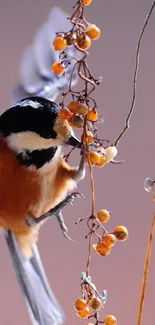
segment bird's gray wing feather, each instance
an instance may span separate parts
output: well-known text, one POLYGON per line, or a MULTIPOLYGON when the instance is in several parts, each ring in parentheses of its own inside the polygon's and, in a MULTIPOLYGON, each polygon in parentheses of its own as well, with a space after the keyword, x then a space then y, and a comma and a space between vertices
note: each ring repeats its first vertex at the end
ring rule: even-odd
MULTIPOLYGON (((60 51, 55 51, 52 44, 57 32, 62 32, 60 31, 68 32, 72 26, 69 20, 67 20, 67 13, 56 7, 51 10, 47 20, 41 27, 37 32, 34 38, 33 44, 26 49, 22 58, 20 67, 21 87, 21 94, 19 87, 13 91, 11 104, 13 104, 17 101, 21 99, 23 95, 23 89, 27 95, 25 97, 32 95, 35 96, 41 96, 50 99, 54 101, 62 90, 68 86, 73 66, 75 64, 75 60, 71 60, 66 70, 65 75, 56 76, 52 71, 51 67, 54 62, 59 59, 60 51)), ((72 45, 66 48, 65 52, 69 58, 74 57, 80 58, 82 54, 72 45)), ((72 86, 73 86, 77 83, 78 79, 77 69, 73 75, 72 86)))

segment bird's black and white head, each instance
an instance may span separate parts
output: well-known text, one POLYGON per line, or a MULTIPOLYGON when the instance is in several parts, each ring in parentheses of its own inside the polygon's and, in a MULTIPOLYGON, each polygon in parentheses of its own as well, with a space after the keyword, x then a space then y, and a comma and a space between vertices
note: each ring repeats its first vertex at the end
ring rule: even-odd
POLYGON ((0 118, 0 133, 5 139, 10 149, 14 151, 21 162, 26 166, 33 166, 40 168, 46 163, 59 157, 61 153, 61 147, 64 143, 79 147, 80 143, 74 135, 73 130, 67 121, 63 121, 58 118, 58 112, 60 108, 57 104, 44 98, 38 97, 29 97, 19 101, 13 106, 2 114, 0 118))

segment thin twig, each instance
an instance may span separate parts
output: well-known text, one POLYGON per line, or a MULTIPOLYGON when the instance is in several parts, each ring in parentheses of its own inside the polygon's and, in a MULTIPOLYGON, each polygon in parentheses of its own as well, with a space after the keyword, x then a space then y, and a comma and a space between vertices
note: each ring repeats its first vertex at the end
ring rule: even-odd
POLYGON ((138 313, 137 325, 141 325, 143 310, 144 305, 144 301, 146 290, 147 283, 149 270, 151 254, 153 239, 153 237, 155 229, 155 212, 153 218, 153 219, 149 236, 148 245, 147 250, 145 263, 144 268, 143 278, 142 282, 142 286, 140 298, 138 313))
POLYGON ((150 19, 152 13, 155 6, 155 0, 152 4, 151 8, 145 20, 144 25, 141 31, 137 46, 136 55, 136 64, 134 73, 133 86, 133 93, 131 105, 128 116, 127 117, 124 129, 122 131, 118 137, 117 138, 115 142, 115 146, 117 146, 120 140, 124 135, 130 126, 130 119, 132 115, 135 105, 136 98, 137 82, 138 72, 139 68, 140 50, 141 43, 145 30, 150 19))

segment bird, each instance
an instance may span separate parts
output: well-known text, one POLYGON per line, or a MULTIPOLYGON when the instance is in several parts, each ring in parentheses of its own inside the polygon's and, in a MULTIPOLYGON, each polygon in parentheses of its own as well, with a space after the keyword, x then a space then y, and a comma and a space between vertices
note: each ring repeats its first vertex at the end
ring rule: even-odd
POLYGON ((54 102, 45 98, 36 96, 24 98, 13 105, 0 116, 0 222, 0 226, 5 232, 8 245, 22 290, 31 315, 32 324, 43 325, 48 325, 61 324, 64 320, 64 315, 60 306, 50 288, 36 246, 41 225, 52 215, 56 216, 65 236, 67 231, 63 219, 62 210, 65 205, 72 203, 78 192, 72 192, 76 187, 78 182, 85 177, 85 161, 84 154, 81 154, 80 162, 78 167, 71 167, 65 160, 62 155, 62 146, 65 145, 76 147, 81 150, 81 143, 75 135, 72 128, 66 120, 59 119, 59 112, 60 106, 54 102))
MULTIPOLYGON (((24 298, 32 325, 58 325, 63 323, 65 319, 65 314, 54 294, 48 282, 37 246, 38 237, 41 225, 54 214, 57 219, 63 233, 68 238, 67 230, 63 218, 62 209, 80 195, 78 192, 71 193, 79 181, 85 177, 84 154, 81 154, 81 158, 78 168, 71 168, 62 157, 62 144, 76 146, 82 153, 80 141, 76 138, 70 125, 65 121, 60 121, 58 117, 59 106, 56 102, 57 96, 69 85, 71 74, 73 87, 78 82, 78 75, 76 70, 72 73, 73 61, 68 66, 65 75, 55 76, 51 69, 52 64, 59 59, 59 53, 54 50, 52 44, 57 32, 61 31, 68 32, 73 26, 66 17, 70 16, 58 7, 54 7, 49 12, 48 18, 35 34, 32 44, 26 48, 20 62, 20 83, 15 87, 10 95, 11 106, 0 117, 0 228, 4 231, 5 237, 16 273, 24 298)), ((65 51, 67 56, 80 58, 81 55, 74 46, 68 46, 65 51)))

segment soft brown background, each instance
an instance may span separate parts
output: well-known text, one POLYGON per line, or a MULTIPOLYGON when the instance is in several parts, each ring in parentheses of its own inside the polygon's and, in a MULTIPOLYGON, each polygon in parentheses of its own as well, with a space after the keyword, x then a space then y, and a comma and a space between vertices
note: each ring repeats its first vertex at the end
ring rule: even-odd
MULTIPOLYGON (((120 143, 118 158, 127 160, 122 166, 110 165, 102 169, 94 169, 96 188, 96 203, 97 209, 106 208, 113 212, 113 216, 107 227, 111 231, 116 225, 123 224, 128 228, 130 235, 128 241, 123 243, 118 243, 109 256, 102 258, 93 253, 91 273, 99 289, 108 289, 108 301, 104 312, 116 315, 119 324, 126 325, 136 324, 137 311, 147 240, 154 208, 151 197, 143 188, 143 182, 146 176, 155 176, 154 130, 155 118, 155 44, 154 40, 155 20, 155 11, 142 42, 136 107, 132 118, 130 130, 120 143)), ((135 50, 138 37, 146 15, 153 0, 118 0, 112 1, 94 0, 92 5, 87 9, 87 17, 89 21, 98 25, 103 32, 100 41, 93 42, 89 62, 91 69, 96 76, 103 75, 103 83, 97 90, 95 96, 98 103, 99 111, 103 116, 105 122, 101 129, 101 137, 108 138, 113 141, 121 130, 130 107, 132 94, 132 81, 135 62, 135 50)), ((79 185, 79 189, 86 195, 86 199, 81 201, 77 200, 73 207, 66 208, 65 218, 69 228, 69 233, 76 241, 72 243, 64 239, 55 220, 49 221, 42 229, 39 244, 40 250, 50 283, 62 305, 67 317, 66 324, 74 324, 87 323, 77 319, 71 303, 80 295, 80 274, 85 268, 87 253, 87 241, 83 238, 87 231, 83 223, 78 227, 73 224, 77 218, 87 215, 90 211, 90 191, 88 173, 86 179, 79 185)), ((19 64, 24 48, 31 42, 33 34, 46 18, 51 7, 57 5, 70 12, 75 1, 67 0, 63 1, 57 0, 37 0, 18 1, 2 0, 0 5, 0 108, 3 112, 9 105, 10 92, 19 80, 19 64)), ((3 235, 0 236, 0 324, 5 325, 25 325, 30 323, 14 272, 3 235)), ((150 325, 154 324, 155 283, 154 278, 155 254, 153 250, 143 322, 150 325)))

